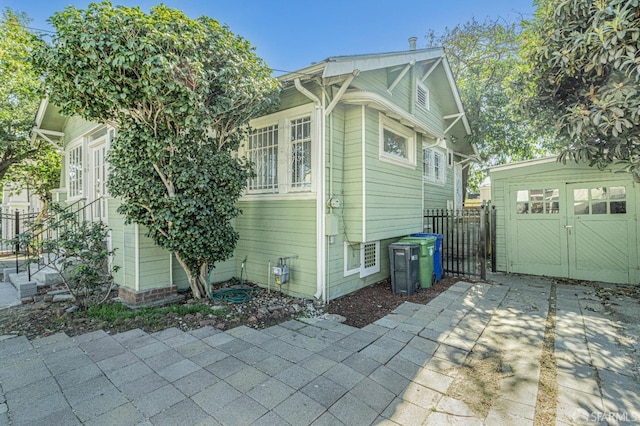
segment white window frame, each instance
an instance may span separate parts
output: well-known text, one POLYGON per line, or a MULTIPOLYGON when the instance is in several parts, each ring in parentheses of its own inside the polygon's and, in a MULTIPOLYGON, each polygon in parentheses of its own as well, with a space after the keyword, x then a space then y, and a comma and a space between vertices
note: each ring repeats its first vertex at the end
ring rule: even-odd
POLYGON ((65 156, 66 160, 66 185, 68 197, 69 200, 81 199, 84 195, 85 183, 84 185, 86 165, 84 139, 85 138, 80 138, 73 142, 67 147, 65 156), (79 166, 80 176, 76 176, 72 179, 71 170, 73 165, 79 166))
POLYGON ((416 92, 415 101, 416 105, 426 111, 430 111, 430 92, 427 86, 419 80, 416 80, 416 92), (420 96, 420 91, 424 91, 424 95, 422 97, 420 96), (424 99, 421 103, 421 98, 424 99))
POLYGON ((359 273, 361 279, 379 272, 380 270, 380 241, 377 241, 361 243, 345 241, 344 244, 344 275, 345 277, 359 273), (359 263, 358 267, 349 269, 349 265, 348 261, 349 255, 349 249, 354 250, 355 245, 359 245, 359 263), (367 267, 365 267, 365 259, 367 247, 375 249, 375 257, 374 264, 367 267))
POLYGON ((445 165, 447 162, 447 154, 440 149, 431 147, 427 144, 423 144, 423 177, 424 181, 440 185, 446 184, 447 167, 445 165), (440 171, 440 176, 436 177, 435 173, 436 167, 435 168, 436 157, 439 157, 440 171), (427 156, 430 161, 427 167, 425 159, 427 156))
MULTIPOLYGON (((282 111, 252 120, 250 124, 252 129, 260 129, 270 126, 278 125, 277 153, 278 157, 277 166, 277 184, 274 188, 262 189, 246 189, 243 199, 248 200, 255 198, 269 197, 271 199, 277 199, 283 197, 287 199, 296 198, 304 199, 309 198, 315 198, 316 187, 318 171, 316 163, 318 158, 317 124, 314 112, 314 103, 301 106, 282 111), (310 117, 311 155, 311 181, 309 185, 292 186, 292 155, 291 122, 306 117, 310 117)), ((247 159, 247 142, 239 150, 239 154, 247 159)))
POLYGON ((384 114, 380 113, 379 116, 379 156, 380 160, 406 167, 415 168, 416 164, 416 133, 398 122, 385 116, 384 114), (385 143, 384 132, 385 130, 389 131, 399 136, 404 137, 407 141, 407 157, 400 156, 390 153, 385 150, 385 143))
MULTIPOLYGON (((260 150, 265 149, 270 150, 274 149, 279 158, 279 140, 280 129, 277 122, 272 124, 268 124, 251 130, 256 131, 276 132, 278 136, 277 137, 274 144, 267 147, 261 147, 260 150)), ((275 183, 271 186, 267 186, 263 185, 258 188, 251 188, 251 179, 247 186, 247 190, 252 193, 273 193, 278 191, 279 178, 278 174, 279 167, 278 160, 275 165, 276 169, 275 183)), ((245 155, 251 160, 250 156, 250 152, 248 148, 248 140, 247 145, 245 151, 245 155)), ((250 137, 254 135, 250 135, 250 137)))
POLYGON ((344 244, 344 275, 345 277, 359 273, 361 269, 362 261, 361 248, 361 244, 353 242, 345 241, 344 244), (348 261, 350 257, 349 254, 349 250, 355 250, 355 245, 359 246, 360 255, 359 256, 359 263, 357 267, 349 269, 349 263, 348 261))

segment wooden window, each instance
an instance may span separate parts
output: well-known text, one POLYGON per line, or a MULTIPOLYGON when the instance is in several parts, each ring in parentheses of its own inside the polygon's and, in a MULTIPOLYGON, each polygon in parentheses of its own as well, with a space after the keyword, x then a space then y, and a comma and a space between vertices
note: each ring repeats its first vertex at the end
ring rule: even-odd
POLYGON ((614 187, 598 187, 573 189, 574 215, 594 215, 617 214, 626 214, 626 187, 622 186, 616 186, 614 187))
POLYGON ((415 133, 395 120, 392 120, 380 113, 380 159, 387 161, 394 162, 404 166, 415 166, 415 153, 416 149, 415 142, 415 133))
POLYGON ((249 160, 254 166, 255 177, 249 180, 248 186, 248 190, 256 192, 275 192, 278 188, 278 124, 255 129, 250 135, 247 145, 247 156, 249 160))
POLYGON ((311 174, 312 168, 311 157, 311 116, 297 119, 290 121, 291 159, 291 186, 295 188, 305 188, 311 186, 311 174))
POLYGON ((445 154, 440 150, 432 148, 423 148, 423 177, 425 181, 440 184, 446 184, 446 170, 444 166, 446 159, 445 154))
POLYGON ((380 241, 374 242, 359 243, 355 242, 344 242, 344 276, 347 276, 359 273, 361 278, 374 274, 380 271, 380 241))
POLYGON ((555 214, 559 213, 559 189, 533 189, 529 190, 518 190, 516 193, 516 214, 555 214))
POLYGON ((71 149, 68 154, 68 192, 69 198, 79 197, 83 195, 83 149, 82 144, 71 149))

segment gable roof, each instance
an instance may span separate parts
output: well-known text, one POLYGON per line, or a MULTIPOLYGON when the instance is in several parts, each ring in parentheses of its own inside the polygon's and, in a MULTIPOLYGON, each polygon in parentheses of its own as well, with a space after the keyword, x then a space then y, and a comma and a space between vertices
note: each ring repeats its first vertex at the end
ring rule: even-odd
MULTIPOLYGON (((278 78, 282 83, 292 82, 297 79, 302 81, 317 78, 327 79, 340 76, 351 75, 355 73, 381 69, 421 62, 432 62, 443 69, 459 114, 464 112, 464 110, 457 86, 454 79, 443 48, 428 48, 404 51, 371 54, 349 55, 330 57, 322 61, 296 71, 282 75, 278 78)), ((462 115, 461 120, 468 135, 471 131, 466 115, 462 115)))

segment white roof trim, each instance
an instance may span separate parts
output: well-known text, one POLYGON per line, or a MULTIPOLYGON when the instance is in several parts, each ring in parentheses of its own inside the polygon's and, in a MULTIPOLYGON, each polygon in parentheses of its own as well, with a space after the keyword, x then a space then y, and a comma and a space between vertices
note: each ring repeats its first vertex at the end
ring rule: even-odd
POLYGON ((41 100, 41 101, 37 112, 35 122, 36 120, 36 127, 40 127, 48 106, 48 98, 46 97, 41 100))
POLYGON ((445 138, 444 134, 434 129, 424 122, 418 119, 390 101, 389 99, 379 94, 366 91, 352 91, 344 94, 341 100, 346 103, 358 104, 369 103, 374 103, 379 105, 401 118, 401 120, 418 129, 423 133, 429 134, 436 138, 445 138))
MULTIPOLYGON (((451 88, 457 107, 459 113, 463 113, 464 109, 461 101, 457 86, 449 65, 448 61, 445 56, 443 59, 443 67, 451 88)), ((471 134, 471 129, 467 118, 465 114, 462 118, 463 123, 467 134, 471 134)))
POLYGON ((488 168, 490 172, 497 171, 504 171, 518 168, 550 163, 557 162, 557 156, 550 156, 552 157, 539 158, 541 159, 526 160, 512 163, 503 165, 499 165, 488 168))
POLYGON ((437 59, 444 56, 444 50, 440 48, 400 52, 387 54, 337 57, 327 59, 322 77, 327 78, 351 73, 357 69, 363 72, 378 69, 409 64, 413 61, 419 62, 428 60, 437 59))

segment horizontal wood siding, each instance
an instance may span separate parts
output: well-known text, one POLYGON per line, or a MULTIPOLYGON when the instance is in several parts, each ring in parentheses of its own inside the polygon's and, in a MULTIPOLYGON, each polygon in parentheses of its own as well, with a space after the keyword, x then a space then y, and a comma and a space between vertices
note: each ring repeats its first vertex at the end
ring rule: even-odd
MULTIPOLYGON (((381 160, 379 150, 380 143, 379 128, 379 113, 367 107, 366 112, 367 129, 366 160, 366 241, 373 241, 382 240, 422 231, 422 166, 418 160, 416 166, 408 167, 381 160)), ((421 158, 418 154, 418 147, 414 147, 417 160, 421 158)))
POLYGON ((349 276, 345 276, 344 271, 344 236, 337 236, 334 244, 329 244, 328 257, 328 267, 327 290, 328 299, 331 300, 350 293, 367 286, 389 278, 390 277, 388 248, 390 244, 396 242, 397 238, 386 239, 380 242, 380 270, 379 272, 363 278, 357 273, 349 276))
POLYGON ((236 220, 236 228, 240 236, 234 255, 237 265, 247 257, 244 278, 265 287, 270 283, 273 290, 275 284, 268 267, 270 261, 274 267, 280 257, 296 255, 299 257, 287 261, 290 271, 290 283, 283 285, 283 290, 293 295, 310 298, 316 291, 316 216, 315 212, 316 204, 315 200, 279 200, 269 201, 266 195, 264 200, 250 201, 241 201, 239 205, 243 212, 236 220))
POLYGON ((344 144, 334 144, 334 151, 335 157, 342 156, 343 160, 341 167, 342 175, 341 188, 338 190, 339 180, 334 181, 334 191, 339 191, 342 195, 341 207, 335 213, 343 215, 341 221, 342 231, 350 241, 363 241, 363 215, 362 152, 362 106, 351 106, 344 109, 342 124, 344 128, 344 144))
POLYGON ((117 212, 117 208, 121 203, 118 199, 109 198, 107 201, 108 208, 109 226, 111 230, 111 241, 114 252, 113 265, 118 266, 119 270, 114 275, 115 282, 120 286, 125 287, 131 290, 136 290, 136 267, 135 263, 136 255, 134 225, 124 225, 124 217, 117 212))
POLYGON ((447 201, 454 201, 454 175, 453 168, 448 166, 445 168, 446 174, 446 179, 444 184, 437 184, 425 181, 424 184, 424 209, 445 209, 448 208, 447 201))
POLYGON ((504 182, 500 181, 493 184, 492 182, 492 203, 496 209, 496 254, 496 269, 499 271, 508 271, 507 256, 507 247, 508 247, 506 235, 506 212, 505 207, 506 203, 505 196, 504 182))
POLYGON ((95 128, 99 127, 99 124, 92 122, 87 121, 77 116, 72 117, 68 119, 64 129, 64 142, 65 146, 76 139, 85 135, 90 132, 95 128))
POLYGON ((171 258, 169 252, 163 248, 157 246, 153 240, 147 236, 147 229, 142 226, 138 226, 139 278, 139 290, 142 291, 157 288, 167 287, 171 285, 170 273, 171 263, 171 258))

